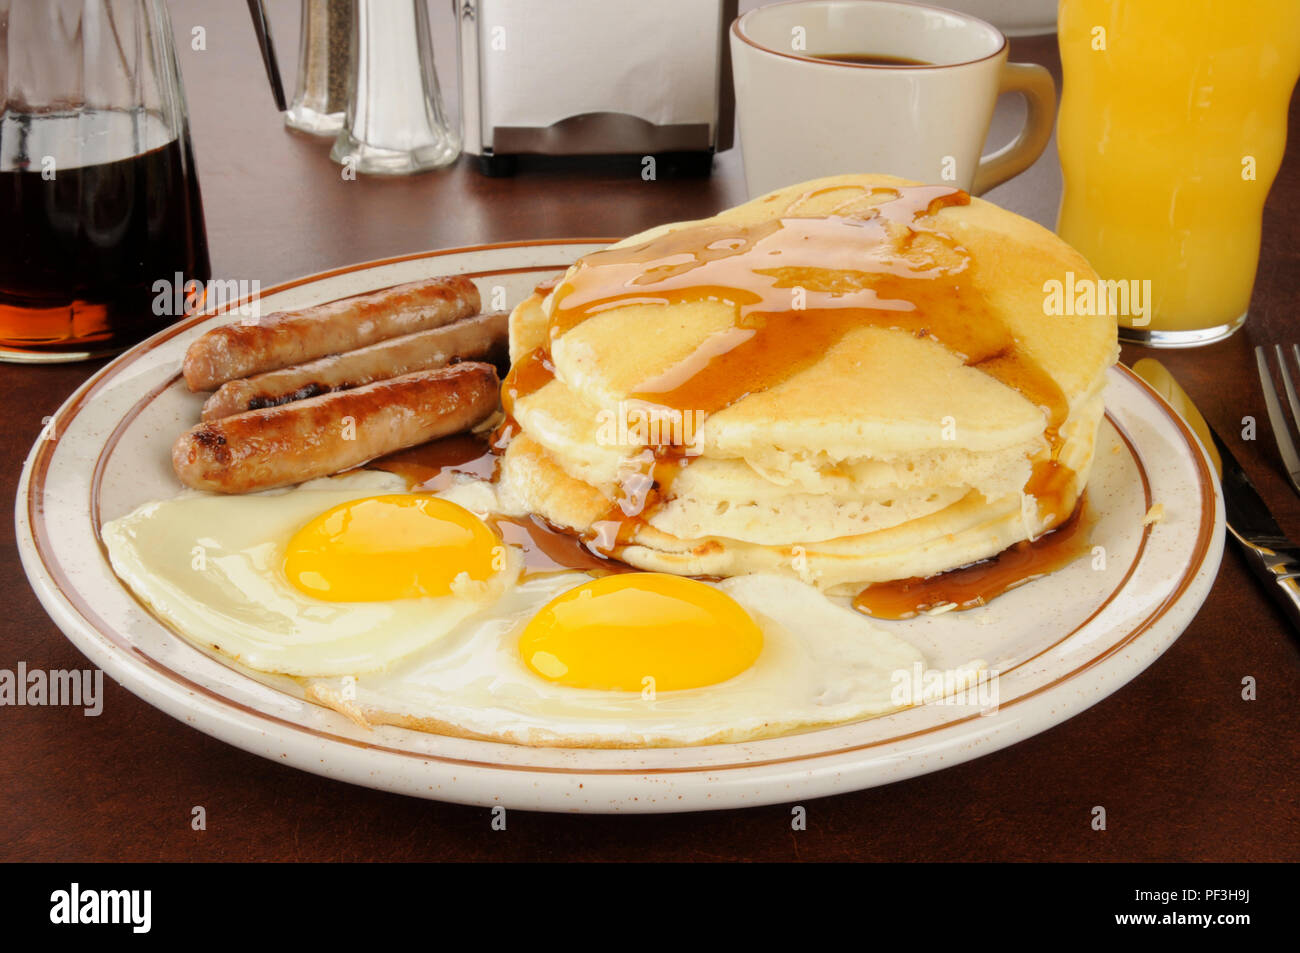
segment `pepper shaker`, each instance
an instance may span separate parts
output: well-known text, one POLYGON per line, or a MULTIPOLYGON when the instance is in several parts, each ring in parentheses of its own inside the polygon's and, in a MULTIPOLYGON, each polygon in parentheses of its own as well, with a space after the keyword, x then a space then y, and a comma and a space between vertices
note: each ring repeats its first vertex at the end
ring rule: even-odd
POLYGON ((343 127, 346 109, 353 29, 353 0, 302 0, 297 86, 295 95, 285 115, 285 125, 311 134, 336 136, 343 127))

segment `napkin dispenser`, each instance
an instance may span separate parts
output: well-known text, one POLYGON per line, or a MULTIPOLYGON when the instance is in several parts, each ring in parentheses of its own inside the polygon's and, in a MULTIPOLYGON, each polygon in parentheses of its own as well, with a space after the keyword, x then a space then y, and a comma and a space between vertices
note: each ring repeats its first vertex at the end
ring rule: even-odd
POLYGON ((738 0, 460 0, 453 0, 460 31, 461 108, 465 151, 478 157, 480 170, 489 175, 512 174, 517 156, 632 155, 666 157, 682 171, 708 171, 713 153, 732 146, 734 104, 727 30, 736 16, 738 0))

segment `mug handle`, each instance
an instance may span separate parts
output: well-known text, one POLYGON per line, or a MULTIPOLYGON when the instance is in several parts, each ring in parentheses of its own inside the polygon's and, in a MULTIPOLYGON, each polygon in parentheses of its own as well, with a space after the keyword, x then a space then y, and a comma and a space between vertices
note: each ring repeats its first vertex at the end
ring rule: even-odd
POLYGON ((1025 126, 1014 140, 995 152, 980 159, 971 191, 975 195, 980 195, 1025 170, 1042 154, 1050 139, 1056 112, 1056 92, 1053 78, 1049 70, 1038 64, 1003 63, 999 79, 999 96, 1006 93, 1018 92, 1025 96, 1028 110, 1025 126))

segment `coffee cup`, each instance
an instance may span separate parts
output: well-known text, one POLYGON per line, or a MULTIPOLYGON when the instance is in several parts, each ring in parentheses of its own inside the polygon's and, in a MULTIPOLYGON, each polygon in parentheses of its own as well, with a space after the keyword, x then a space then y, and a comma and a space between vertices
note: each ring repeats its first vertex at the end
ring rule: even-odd
POLYGON ((755 196, 801 181, 841 173, 886 173, 931 183, 951 183, 977 195, 1029 168, 1050 140, 1056 110, 1055 82, 1043 66, 1008 62, 1008 41, 995 27, 975 17, 936 7, 891 0, 797 0, 755 8, 733 22, 730 36, 742 154, 749 195, 755 196), (997 99, 1007 93, 1023 93, 1028 106, 1025 125, 1013 141, 989 155, 981 155, 997 99))

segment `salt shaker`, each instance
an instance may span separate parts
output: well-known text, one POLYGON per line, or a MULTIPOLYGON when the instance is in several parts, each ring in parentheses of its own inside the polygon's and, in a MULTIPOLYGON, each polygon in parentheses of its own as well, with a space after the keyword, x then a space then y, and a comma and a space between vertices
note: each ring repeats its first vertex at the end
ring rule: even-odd
POLYGON ((347 104, 343 126, 331 151, 331 159, 363 173, 400 175, 446 166, 458 157, 462 146, 459 131, 450 127, 445 114, 434 65, 426 0, 354 0, 347 104))

